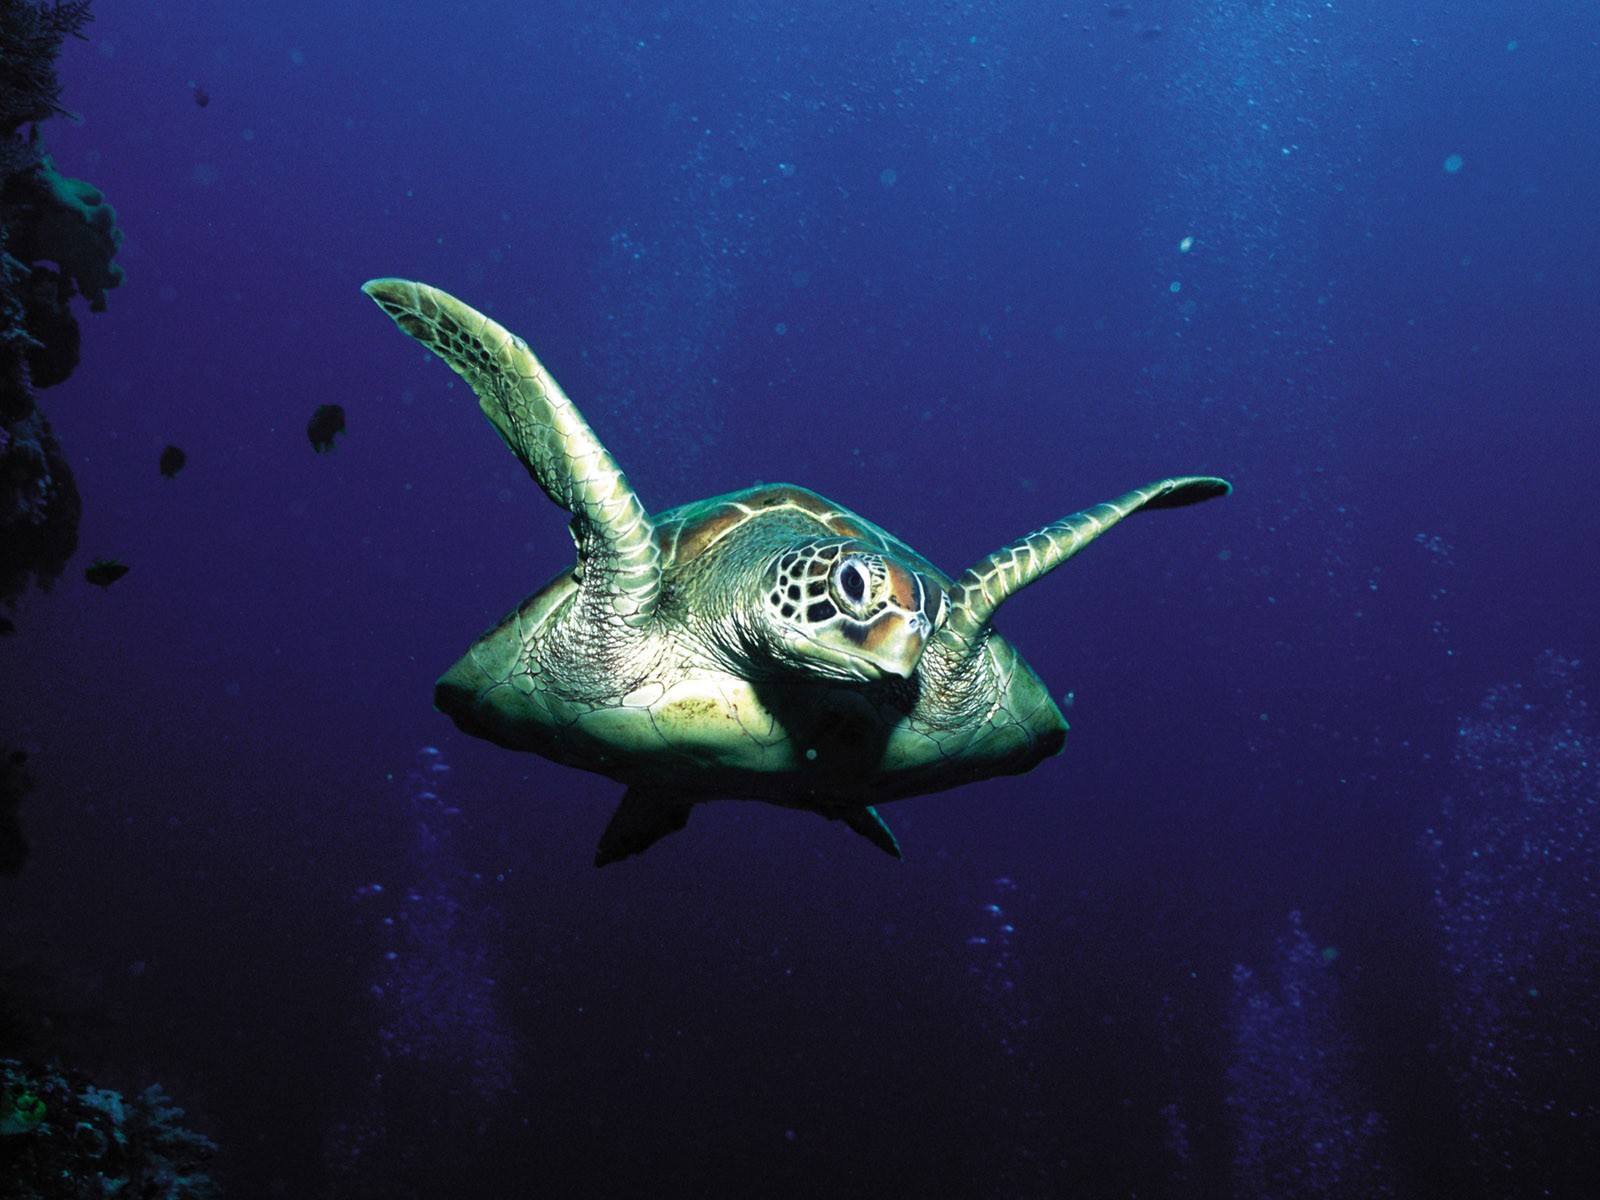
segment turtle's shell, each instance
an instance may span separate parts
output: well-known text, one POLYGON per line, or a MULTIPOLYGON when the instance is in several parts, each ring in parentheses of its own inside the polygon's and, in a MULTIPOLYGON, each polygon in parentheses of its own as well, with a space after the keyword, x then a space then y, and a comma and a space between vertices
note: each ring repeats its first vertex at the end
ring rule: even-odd
POLYGON ((759 678, 731 667, 708 649, 706 625, 727 608, 728 593, 757 586, 734 547, 741 540, 804 542, 831 536, 878 552, 928 578, 941 611, 950 578, 879 526, 803 487, 776 483, 672 508, 654 520, 663 569, 661 605, 645 654, 630 656, 617 670, 596 674, 597 648, 575 642, 572 608, 580 589, 574 570, 563 571, 494 627, 441 679, 435 701, 468 731, 513 749, 527 750, 628 783, 797 804, 856 803, 940 789, 1006 770, 1024 770, 1059 748, 1067 728, 1045 687, 1002 638, 994 637, 987 653, 994 684, 977 714, 952 714, 946 729, 917 719, 928 682, 918 675, 850 686, 829 679, 759 678))

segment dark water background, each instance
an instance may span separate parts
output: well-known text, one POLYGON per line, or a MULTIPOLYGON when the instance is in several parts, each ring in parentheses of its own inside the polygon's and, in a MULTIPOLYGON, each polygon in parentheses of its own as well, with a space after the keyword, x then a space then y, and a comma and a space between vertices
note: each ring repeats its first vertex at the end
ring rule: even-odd
POLYGON ((158 1079, 225 1148, 217 1170, 233 1196, 1094 1196, 1593 1195, 1599 1169, 1597 721, 1583 699, 1596 653, 1600 332, 1600 11, 1586 3, 908 3, 103 3, 61 66, 78 123, 46 129, 59 168, 95 182, 118 209, 128 281, 85 326, 83 366, 44 400, 84 492, 83 556, 121 556, 133 571, 107 593, 74 578, 24 603, 3 653, 0 731, 32 752, 31 860, 0 908, 9 953, 52 981, 62 1052, 127 1088, 158 1079), (399 334, 356 289, 375 274, 425 279, 488 311, 530 340, 656 509, 767 479, 801 482, 889 527, 950 571, 1060 515, 1174 471, 1227 474, 1237 494, 1203 508, 1139 518, 1007 606, 1000 625, 1071 708, 1068 750, 1030 775, 891 806, 903 866, 815 817, 751 805, 712 805, 645 858, 597 872, 589 863, 617 786, 460 737, 430 706, 431 682, 482 628, 570 558, 568 532, 447 371, 399 334), (337 454, 312 455, 304 421, 330 401, 350 414, 337 454), (155 469, 169 440, 190 456, 174 482, 155 469))

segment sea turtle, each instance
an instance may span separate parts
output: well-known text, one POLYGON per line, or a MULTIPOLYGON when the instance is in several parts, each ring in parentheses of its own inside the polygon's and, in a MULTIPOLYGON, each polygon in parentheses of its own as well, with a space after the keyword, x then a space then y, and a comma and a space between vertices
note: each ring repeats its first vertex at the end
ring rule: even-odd
POLYGON ((1183 506, 1228 493, 1229 483, 1213 476, 1168 478, 1055 522, 980 560, 954 581, 886 530, 805 488, 786 484, 760 485, 651 515, 581 414, 522 340, 440 289, 399 279, 376 279, 363 288, 397 324, 467 380, 489 419, 548 496, 570 514, 578 558, 486 632, 436 683, 435 704, 467 734, 611 777, 628 787, 598 845, 597 866, 636 854, 685 825, 693 804, 716 798, 756 799, 838 819, 896 858, 900 847, 874 805, 1029 769, 1060 750, 1068 727, 1045 685, 990 622, 1001 603, 1135 511, 1183 506))

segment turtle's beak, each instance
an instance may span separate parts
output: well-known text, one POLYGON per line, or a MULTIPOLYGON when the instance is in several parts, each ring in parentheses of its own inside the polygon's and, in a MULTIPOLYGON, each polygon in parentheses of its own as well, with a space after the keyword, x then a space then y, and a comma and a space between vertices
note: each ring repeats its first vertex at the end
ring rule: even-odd
POLYGON ((935 627, 935 619, 928 609, 935 598, 942 601, 943 591, 933 581, 897 562, 886 562, 888 582, 888 605, 878 617, 867 623, 862 648, 884 675, 909 679, 918 666, 923 650, 935 627))
POLYGON ((885 613, 865 628, 859 651, 852 657, 858 666, 866 669, 865 678, 869 681, 885 677, 908 678, 915 672, 932 628, 929 619, 921 612, 903 613, 890 611, 885 613))
POLYGON ((926 642, 932 631, 931 626, 924 614, 917 612, 904 617, 904 626, 885 648, 887 652, 880 661, 886 672, 900 678, 910 678, 917 668, 926 642))

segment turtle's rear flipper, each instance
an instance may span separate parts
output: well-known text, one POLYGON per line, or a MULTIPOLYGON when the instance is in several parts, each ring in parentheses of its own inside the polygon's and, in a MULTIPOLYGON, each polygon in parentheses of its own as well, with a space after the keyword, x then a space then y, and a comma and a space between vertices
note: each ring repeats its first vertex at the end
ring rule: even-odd
POLYGON ((872 806, 862 808, 851 808, 842 810, 838 816, 847 826, 864 837, 885 852, 898 859, 903 858, 897 839, 886 823, 872 806))
POLYGON ((633 855, 641 854, 660 839, 685 827, 693 804, 669 793, 634 787, 626 792, 601 838, 596 851, 595 866, 604 866, 633 855))

